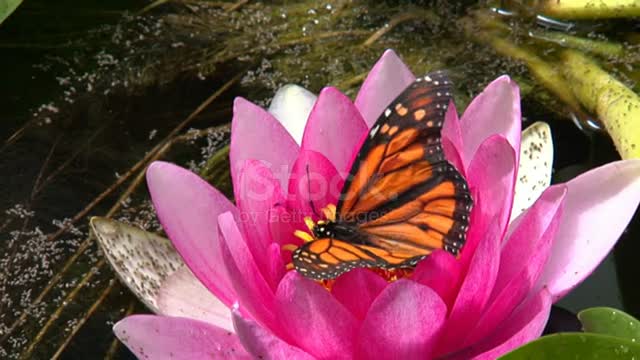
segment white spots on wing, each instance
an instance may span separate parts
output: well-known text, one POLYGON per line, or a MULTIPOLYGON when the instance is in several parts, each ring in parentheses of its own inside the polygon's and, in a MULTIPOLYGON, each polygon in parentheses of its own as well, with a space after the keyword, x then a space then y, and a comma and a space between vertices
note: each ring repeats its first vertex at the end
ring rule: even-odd
POLYGON ((432 78, 427 75, 427 76, 424 77, 424 80, 428 82, 431 82, 432 80, 432 78))
POLYGON ((549 125, 543 122, 536 122, 523 131, 521 139, 520 160, 518 171, 513 208, 511 216, 511 221, 532 205, 550 184, 552 171, 554 149, 549 125))
POLYGON ((387 108, 384 112, 385 117, 389 117, 392 111, 390 110, 392 109, 387 108))
MULTIPOLYGON (((380 124, 376 124, 371 130, 369 134, 369 137, 372 138, 376 135, 380 127, 380 124)), ((387 111, 389 111, 388 108, 387 111)))

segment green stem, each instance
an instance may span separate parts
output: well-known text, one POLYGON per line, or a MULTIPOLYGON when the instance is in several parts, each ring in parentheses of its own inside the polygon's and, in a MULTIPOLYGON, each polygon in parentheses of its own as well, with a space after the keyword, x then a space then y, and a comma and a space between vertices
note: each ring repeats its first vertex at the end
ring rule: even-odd
POLYGON ((0 24, 13 13, 20 4, 21 4, 22 0, 0 0, 0 24))
POLYGON ((544 60, 526 48, 520 47, 507 40, 500 34, 493 31, 479 30, 473 21, 468 21, 465 25, 465 29, 467 34, 478 41, 491 45, 497 53, 525 63, 534 77, 551 92, 574 110, 580 112, 581 108, 580 104, 573 94, 557 66, 544 60))
POLYGON ((556 0, 545 0, 540 2, 540 11, 546 15, 558 18, 567 19, 586 19, 609 18, 632 17, 640 16, 640 0, 564 0, 560 1, 556 0))
POLYGON ((532 31, 528 33, 534 39, 553 43, 568 48, 585 51, 590 53, 607 57, 621 57, 625 55, 624 47, 620 44, 607 41, 589 39, 551 31, 532 31))
POLYGON ((603 70, 592 60, 579 52, 571 50, 567 50, 562 53, 563 68, 566 77, 573 85, 573 91, 582 104, 590 111, 597 114, 600 120, 605 126, 614 142, 618 151, 623 159, 640 158, 640 97, 630 89, 603 70))

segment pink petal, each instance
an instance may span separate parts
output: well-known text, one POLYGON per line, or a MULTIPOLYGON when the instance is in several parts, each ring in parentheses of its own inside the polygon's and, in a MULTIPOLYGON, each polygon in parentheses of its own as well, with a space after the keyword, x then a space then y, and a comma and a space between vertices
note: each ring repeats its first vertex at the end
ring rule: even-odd
POLYGON ((278 284, 286 272, 286 262, 284 262, 285 257, 284 256, 281 244, 277 243, 272 243, 269 247, 264 255, 268 260, 269 277, 276 280, 278 284))
POLYGON ((191 272, 188 268, 183 266, 168 277, 162 284, 158 292, 156 300, 160 315, 170 316, 185 317, 203 321, 217 326, 226 330, 233 331, 233 326, 231 318, 231 312, 229 308, 209 292, 202 284, 191 272))
POLYGON ((275 206, 270 210, 269 217, 269 225, 272 238, 280 245, 291 244, 298 246, 302 244, 302 240, 294 236, 294 230, 308 230, 304 224, 303 219, 306 213, 298 208, 291 208, 285 204, 275 206))
POLYGON ((242 310, 247 310, 246 315, 250 315, 264 325, 277 332, 280 330, 274 315, 274 293, 260 271, 251 254, 233 217, 230 213, 223 213, 218 218, 218 227, 222 240, 220 246, 222 257, 242 310))
POLYGON ((566 193, 566 186, 558 185, 547 189, 530 209, 525 212, 519 226, 513 233, 502 250, 500 257, 500 267, 497 280, 487 308, 478 322, 474 329, 464 341, 465 346, 476 343, 501 325, 518 305, 525 299, 540 276, 543 268, 549 256, 551 245, 561 218, 563 201, 566 193))
POLYGON ((235 293, 225 270, 219 250, 219 239, 215 230, 219 213, 230 211, 237 216, 237 209, 219 192, 195 174, 187 170, 172 164, 158 161, 151 164, 147 170, 147 183, 156 211, 165 231, 184 260, 196 277, 219 299, 228 306, 232 304, 235 293))
POLYGON ((338 199, 344 180, 330 161, 323 155, 315 151, 303 149, 300 153, 293 166, 288 187, 288 198, 287 202, 290 209, 294 209, 295 213, 298 217, 313 216, 317 220, 321 210, 329 204, 337 204, 338 199))
POLYGON ((350 271, 337 278, 331 289, 333 296, 345 306, 359 320, 363 320, 371 304, 381 291, 388 285, 387 281, 375 273, 367 269, 358 268, 350 271))
POLYGON ((241 224, 247 237, 246 242, 256 263, 274 291, 280 278, 273 278, 274 270, 269 263, 269 257, 265 255, 273 241, 269 227, 270 211, 275 204, 284 204, 285 198, 278 181, 273 176, 270 170, 261 162, 257 160, 247 160, 239 172, 236 191, 236 203, 241 212, 240 216, 241 224))
POLYGON ((485 233, 474 254, 453 306, 449 313, 437 351, 438 356, 455 352, 463 345, 461 341, 470 330, 469 326, 476 323, 481 316, 491 294, 497 275, 499 263, 500 229, 498 222, 494 219, 485 233))
POLYGON ((390 284, 375 300, 362 324, 357 357, 363 359, 424 359, 429 357, 433 350, 434 344, 437 339, 446 316, 447 310, 446 306, 435 292, 429 288, 409 280, 403 279, 390 284))
POLYGON ((535 295, 528 301, 517 309, 494 333, 482 340, 481 342, 452 358, 463 360, 471 359, 478 360, 493 360, 539 337, 544 329, 546 323, 548 319, 551 306, 551 297, 547 291, 543 290, 535 295))
POLYGON ((186 318, 145 315, 134 315, 119 321, 113 328, 115 335, 140 359, 150 359, 201 360, 214 358, 225 359, 247 359, 251 358, 242 346, 238 338, 234 333, 200 321, 186 318))
POLYGON ((481 94, 475 97, 462 116, 460 125, 464 146, 462 157, 467 164, 473 159, 478 148, 489 136, 500 135, 506 138, 518 157, 519 155, 521 130, 521 117, 519 87, 506 75, 498 78, 488 85, 481 94))
POLYGON ((640 160, 626 160, 611 163, 590 171, 577 177, 566 184, 568 188, 562 219, 553 244, 549 261, 540 280, 540 286, 546 286, 556 301, 567 293, 589 275, 606 256, 618 239, 631 219, 640 201, 640 160))
POLYGON ((246 350, 252 355, 254 359, 275 360, 285 359, 302 360, 313 360, 314 357, 300 349, 290 345, 267 330, 261 327, 254 321, 243 318, 237 311, 233 311, 233 321, 237 335, 246 350))
POLYGON ((351 160, 359 149, 359 145, 367 131, 367 127, 358 110, 348 98, 335 88, 327 87, 321 91, 308 120, 302 142, 302 149, 316 151, 326 156, 338 171, 347 171, 351 160))
POLYGON ((464 176, 466 177, 465 164, 468 164, 462 159, 464 147, 460 126, 460 123, 454 103, 450 102, 445 115, 445 118, 441 132, 442 147, 444 151, 446 159, 464 176))
POLYGON ((270 114, 260 107, 242 98, 235 98, 234 105, 230 145, 230 155, 231 173, 235 190, 237 182, 237 174, 246 159, 262 160, 271 170, 283 188, 286 188, 290 168, 299 150, 299 146, 286 129, 270 114))
MULTIPOLYGON (((485 230, 490 225, 487 221, 495 219, 501 231, 498 236, 503 237, 506 231, 512 207, 517 168, 515 152, 506 139, 497 134, 486 139, 478 148, 475 156, 468 167, 468 183, 474 195, 474 206, 472 220, 478 220, 471 224, 467 243, 465 247, 469 249, 465 253, 472 254, 477 242, 477 237, 482 238, 485 230)), ((463 248, 463 261, 466 256, 463 248)))
POLYGON ((362 115, 368 127, 372 126, 383 111, 395 98, 415 80, 415 77, 393 50, 386 50, 374 66, 363 83, 354 103, 362 115))
POLYGON ((357 329, 357 322, 353 315, 328 292, 322 286, 292 271, 283 278, 276 293, 278 313, 278 317, 290 337, 298 347, 318 358, 327 359, 336 359, 349 358, 353 352, 354 340, 357 329))
POLYGON ((557 185, 546 189, 534 204, 524 212, 518 225, 513 231, 507 239, 503 247, 501 254, 500 272, 496 284, 496 290, 499 291, 515 278, 517 278, 522 269, 528 266, 527 262, 522 260, 529 258, 544 245, 540 241, 546 236, 551 236, 550 241, 555 237, 555 233, 548 234, 560 220, 567 191, 566 185, 557 185))
POLYGON ((451 253, 441 250, 437 250, 417 264, 412 280, 415 281, 432 289, 437 293, 447 306, 447 308, 451 308, 457 294, 461 280, 461 268, 460 263, 451 253))

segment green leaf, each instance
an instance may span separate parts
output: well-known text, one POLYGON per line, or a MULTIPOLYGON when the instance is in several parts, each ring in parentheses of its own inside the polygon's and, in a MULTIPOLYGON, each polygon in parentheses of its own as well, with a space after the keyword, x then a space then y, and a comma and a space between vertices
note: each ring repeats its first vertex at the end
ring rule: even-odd
POLYGON ((0 24, 19 6, 22 1, 23 0, 0 0, 0 24))
POLYGON ((500 360, 545 359, 576 359, 587 360, 596 359, 619 360, 640 359, 640 344, 626 339, 606 335, 587 333, 559 333, 552 335, 546 336, 525 345, 501 357, 500 360))
POLYGON ((628 339, 640 343, 640 321, 625 313, 616 309, 605 307, 596 307, 581 311, 577 316, 581 322, 585 332, 604 334, 628 339))

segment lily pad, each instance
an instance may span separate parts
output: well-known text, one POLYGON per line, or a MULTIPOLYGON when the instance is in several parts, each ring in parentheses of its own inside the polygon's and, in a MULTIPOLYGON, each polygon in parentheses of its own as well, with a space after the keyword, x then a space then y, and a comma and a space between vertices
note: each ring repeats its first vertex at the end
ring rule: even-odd
POLYGON ((551 135, 551 130, 548 124, 544 122, 536 122, 523 131, 521 137, 520 161, 518 170, 513 209, 511 216, 511 221, 532 205, 550 184, 554 153, 553 142, 551 135))
POLYGON ((22 0, 3 0, 1 1, 0 2, 0 24, 13 13, 18 6, 22 3, 22 0))
POLYGON ((629 315, 619 310, 606 307, 596 307, 581 311, 577 316, 581 322, 585 332, 604 334, 618 337, 628 339, 634 342, 640 341, 640 321, 629 315))
POLYGON ((635 358, 640 358, 640 344, 634 342, 630 340, 606 335, 587 333, 561 333, 543 337, 533 342, 527 344, 499 358, 503 360, 540 359, 574 359, 589 360, 594 359, 623 360, 627 360, 635 358))

